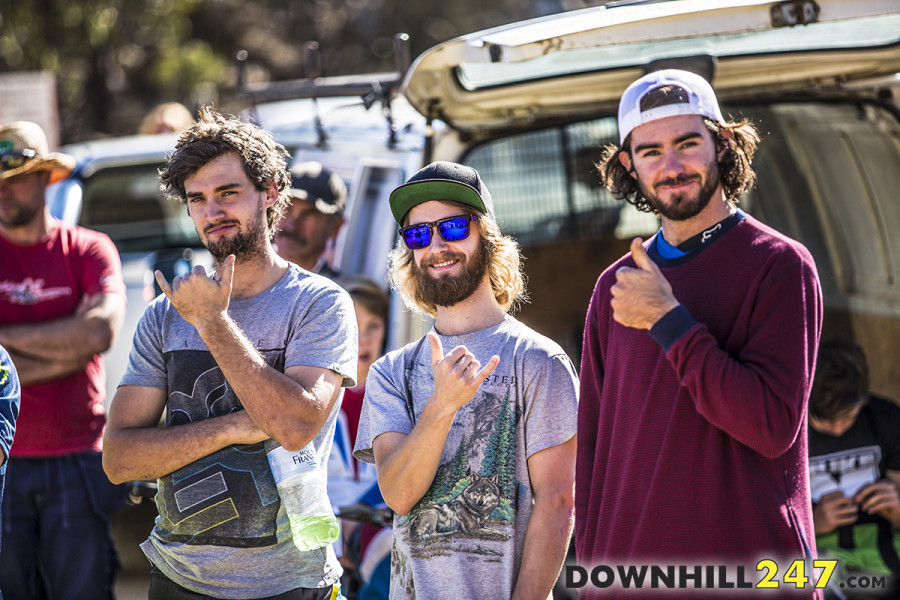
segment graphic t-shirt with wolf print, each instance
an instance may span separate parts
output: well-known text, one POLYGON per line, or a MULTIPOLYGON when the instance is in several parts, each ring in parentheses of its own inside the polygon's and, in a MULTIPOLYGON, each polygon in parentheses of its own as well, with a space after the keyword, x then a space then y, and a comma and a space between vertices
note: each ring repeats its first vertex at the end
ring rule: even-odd
MULTIPOLYGON (((471 401, 458 410, 443 449, 438 472, 428 492, 407 515, 395 516, 390 599, 431 600, 469 598, 510 598, 518 575, 526 529, 533 505, 527 459, 536 452, 569 441, 576 433, 578 380, 575 368, 559 346, 508 315, 499 325, 464 336, 439 336, 445 354, 462 344, 484 365, 496 353, 501 360, 471 401)), ((387 432, 409 433, 434 389, 430 342, 426 338, 380 358, 370 369, 354 455, 361 460, 373 463, 372 442, 378 435, 387 432)))
MULTIPOLYGON (((292 542, 289 523, 279 499, 263 444, 231 445, 161 478, 156 499, 159 517, 149 539, 141 545, 146 555, 168 578, 189 589, 218 598, 255 598, 275 595, 300 587, 322 587, 335 581, 341 572, 331 547, 301 553, 292 542)), ((355 313, 350 296, 329 280, 293 266, 277 284, 253 298, 231 301, 228 313, 270 366, 280 371, 298 365, 322 367, 343 375, 343 386, 353 385, 356 376, 357 340, 355 313)), ((194 327, 186 323, 163 295, 149 305, 136 331, 128 368, 120 383, 165 389, 167 393, 165 426, 178 426, 244 409, 194 327)), ((312 444, 323 479, 339 409, 339 400, 312 444)))

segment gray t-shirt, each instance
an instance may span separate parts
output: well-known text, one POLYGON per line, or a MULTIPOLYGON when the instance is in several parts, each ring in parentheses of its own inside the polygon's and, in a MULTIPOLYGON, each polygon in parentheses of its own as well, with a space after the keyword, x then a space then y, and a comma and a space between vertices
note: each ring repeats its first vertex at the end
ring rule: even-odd
MULTIPOLYGON (((457 411, 441 456, 440 466, 428 492, 408 514, 394 517, 390 599, 455 600, 462 598, 510 598, 518 576, 526 530, 533 504, 527 459, 535 453, 568 441, 576 434, 578 379, 571 361, 558 345, 508 315, 500 325, 462 336, 439 336, 444 354, 463 344, 484 366, 495 353, 501 361, 470 402, 457 411)), ((386 432, 410 433, 434 388, 430 342, 424 338, 378 360, 370 369, 354 454, 358 459, 373 463, 372 443, 377 436, 386 432)))
MULTIPOLYGON (((159 516, 149 538, 141 546, 150 561, 169 578, 187 589, 221 598, 256 598, 274 595, 300 587, 315 588, 332 584, 342 573, 331 546, 303 553, 293 545, 288 519, 280 501, 262 444, 231 445, 161 478, 156 499, 159 516)), ((327 368, 343 376, 343 386, 355 384, 357 356, 357 324, 350 296, 330 280, 292 266, 278 283, 253 298, 232 301, 227 312, 270 365, 278 370, 301 365, 327 368)), ((159 388, 167 391, 165 426, 182 425, 244 409, 194 327, 184 321, 164 295, 159 297, 146 309, 135 334, 129 364, 120 384, 159 388)), ((312 443, 324 478, 340 402, 336 402, 330 416, 312 443)))

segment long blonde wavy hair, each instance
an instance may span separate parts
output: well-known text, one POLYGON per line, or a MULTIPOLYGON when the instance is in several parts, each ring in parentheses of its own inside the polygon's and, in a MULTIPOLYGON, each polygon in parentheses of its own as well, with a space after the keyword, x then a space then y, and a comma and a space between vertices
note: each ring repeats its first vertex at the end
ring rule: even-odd
MULTIPOLYGON (((476 222, 487 258, 489 276, 494 298, 506 312, 513 313, 527 300, 526 279, 522 269, 522 260, 520 248, 516 240, 501 233, 499 227, 493 219, 464 204, 453 201, 443 201, 460 209, 461 213, 478 215, 476 222)), ((434 317, 437 315, 437 306, 424 298, 422 291, 413 273, 414 263, 414 254, 400 238, 395 248, 389 254, 389 280, 391 287, 399 293, 410 310, 424 312, 434 317)))

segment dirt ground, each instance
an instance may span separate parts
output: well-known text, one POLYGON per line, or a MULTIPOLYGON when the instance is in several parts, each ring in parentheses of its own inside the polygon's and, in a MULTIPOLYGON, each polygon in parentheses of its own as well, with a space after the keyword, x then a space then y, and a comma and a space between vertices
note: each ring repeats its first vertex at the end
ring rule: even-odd
POLYGON ((125 506, 113 517, 113 534, 122 565, 115 584, 115 596, 117 600, 146 600, 149 586, 149 564, 138 545, 146 539, 153 525, 157 512, 152 500, 144 500, 141 504, 134 506, 125 506))

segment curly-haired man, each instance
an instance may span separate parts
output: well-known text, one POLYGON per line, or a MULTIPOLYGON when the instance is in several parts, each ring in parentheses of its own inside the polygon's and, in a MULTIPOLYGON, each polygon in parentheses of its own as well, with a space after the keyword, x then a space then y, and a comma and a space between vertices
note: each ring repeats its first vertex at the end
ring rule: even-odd
POLYGON ((434 327, 425 337, 381 358, 370 368, 354 456, 375 465, 383 498, 395 512, 390 594, 392 599, 548 598, 566 553, 572 527, 577 389, 577 372, 559 346, 506 314, 525 295, 517 242, 499 233, 489 192, 474 168, 439 161, 424 168, 391 193, 390 202, 402 238, 391 255, 390 278, 410 308, 435 316, 434 327))
MULTIPOLYGON (((806 476, 807 465, 806 410, 822 319, 821 291, 813 259, 805 248, 736 208, 740 195, 756 180, 750 163, 759 138, 752 124, 725 121, 710 83, 698 75, 677 69, 649 73, 627 87, 619 106, 620 147, 609 147, 598 169, 612 194, 660 217, 661 229, 647 244, 633 239, 629 253, 604 271, 597 283, 587 315, 581 373, 576 494, 576 553, 581 563, 725 564, 754 571, 759 558, 795 561, 809 556, 815 544, 806 476)), ((612 588, 603 597, 616 597, 612 588)))
POLYGON ((269 242, 288 199, 285 193, 289 180, 285 149, 257 126, 204 108, 197 122, 183 133, 160 177, 167 192, 183 201, 200 237, 215 259, 215 273, 207 275, 201 267, 168 283, 159 271, 155 276, 164 293, 146 309, 136 332, 128 367, 112 403, 104 448, 104 468, 112 481, 159 479, 157 501, 160 517, 142 548, 152 564, 149 598, 240 598, 321 599, 333 597, 341 571, 330 545, 302 552, 292 541, 291 526, 278 496, 263 444, 270 437, 289 450, 314 455, 322 480, 334 434, 340 387, 354 384, 356 369, 356 321, 351 299, 335 284, 279 258, 269 242), (156 427, 165 408, 166 427, 156 427))

